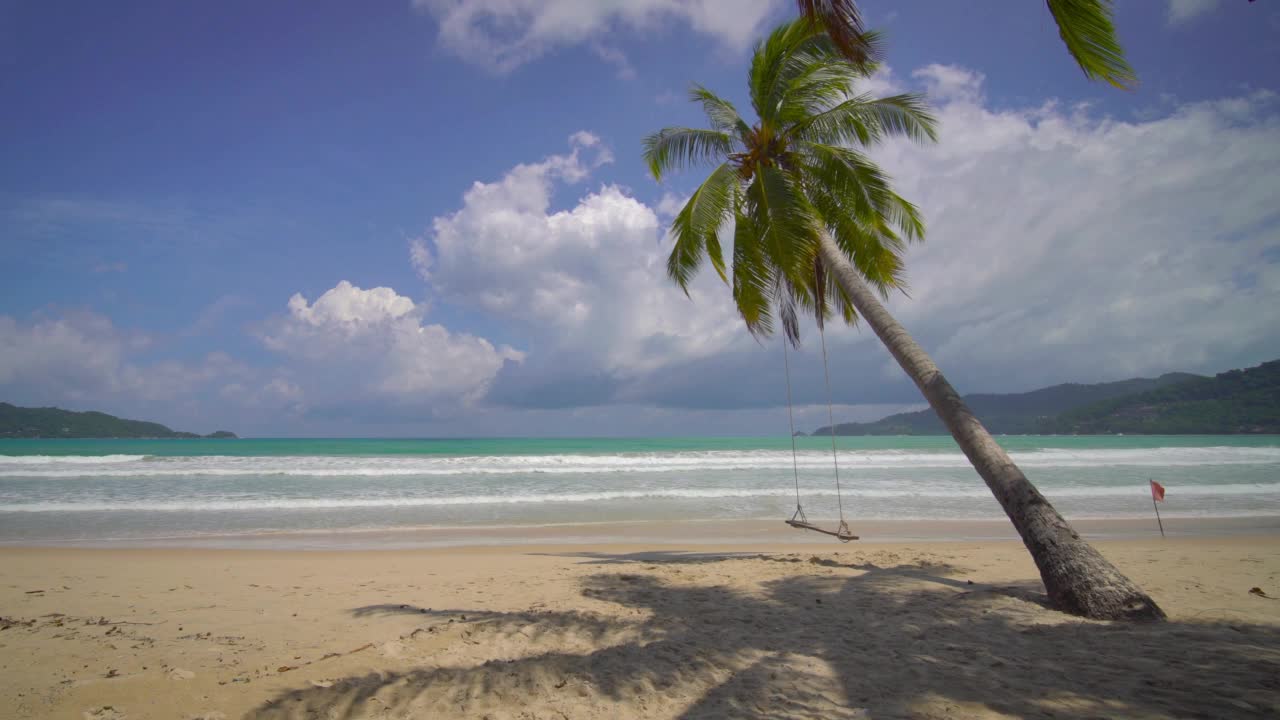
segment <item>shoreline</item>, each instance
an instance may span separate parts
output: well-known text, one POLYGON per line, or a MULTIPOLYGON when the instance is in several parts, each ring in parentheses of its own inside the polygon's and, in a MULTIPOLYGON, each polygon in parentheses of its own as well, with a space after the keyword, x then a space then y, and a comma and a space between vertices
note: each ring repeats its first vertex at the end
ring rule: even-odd
MULTIPOLYGON (((29 542, 23 541, 0 541, 0 551, 45 548, 86 549, 206 549, 282 551, 366 550, 425 550, 476 547, 521 548, 533 545, 718 545, 839 546, 837 542, 823 535, 789 528, 780 520, 696 520, 671 522, 635 520, 545 524, 521 526, 453 526, 327 530, 306 530, 136 538, 111 538, 29 542)), ((849 520, 859 544, 949 543, 1018 541, 1017 534, 1008 520, 859 520, 855 518, 849 520)), ((1164 516, 1167 538, 1206 538, 1252 536, 1280 536, 1280 516, 1182 517, 1164 516)), ((1162 539, 1154 517, 1146 518, 1067 518, 1086 539, 1092 541, 1162 539)), ((835 526, 830 519, 814 520, 820 526, 835 526)))

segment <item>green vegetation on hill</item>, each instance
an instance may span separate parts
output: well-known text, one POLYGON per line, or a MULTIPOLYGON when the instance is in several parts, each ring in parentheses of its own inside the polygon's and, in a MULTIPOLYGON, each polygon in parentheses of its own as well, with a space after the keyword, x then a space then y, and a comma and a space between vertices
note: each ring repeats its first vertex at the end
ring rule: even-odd
MULTIPOLYGON (((1170 373, 1154 379, 1140 378, 1100 384, 1061 384, 1024 393, 1010 394, 975 394, 963 396, 965 401, 991 433, 1001 434, 1032 434, 1053 432, 1052 423, 1059 414, 1085 404, 1138 393, 1200 377, 1183 373, 1170 373)), ((869 423, 842 423, 835 426, 837 435, 944 435, 949 433, 932 408, 921 411, 897 414, 869 423)), ((814 431, 814 435, 830 433, 830 425, 814 431)))
MULTIPOLYGON (((973 394, 963 398, 990 432, 1000 434, 1203 434, 1280 433, 1280 359, 1244 370, 1234 370, 1211 377, 1174 372, 1154 379, 1141 378, 1103 384, 1063 384, 1019 394, 973 394)), ((834 426, 837 435, 940 435, 948 432, 932 409, 895 415, 870 423, 845 423, 834 426)), ((830 433, 830 426, 813 431, 815 435, 830 433)))
POLYGON ((0 402, 0 438, 237 438, 235 434, 228 431, 218 431, 207 436, 173 430, 159 423, 122 419, 98 411, 76 412, 53 408, 26 408, 0 402))
POLYGON ((1251 368, 1222 373, 1212 378, 1199 377, 1177 384, 1134 395, 1115 398, 1074 409, 1059 416, 1054 424, 1056 432, 1090 434, 1105 433, 1170 434, 1237 433, 1280 433, 1280 359, 1251 368))

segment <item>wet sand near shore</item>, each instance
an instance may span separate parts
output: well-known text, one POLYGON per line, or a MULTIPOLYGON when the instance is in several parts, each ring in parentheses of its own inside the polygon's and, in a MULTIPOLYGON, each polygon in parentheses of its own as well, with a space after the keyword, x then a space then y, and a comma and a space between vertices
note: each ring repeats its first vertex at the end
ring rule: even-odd
MULTIPOLYGON (((394 550, 478 547, 515 547, 535 545, 634 545, 674 546, 697 545, 791 546, 826 546, 834 542, 830 536, 794 529, 779 520, 624 521, 488 526, 466 525, 415 528, 297 531, 196 535, 147 539, 74 541, 48 544, 53 547, 122 548, 191 548, 277 550, 394 550)), ((890 543, 1018 540, 1016 532, 1008 520, 866 520, 853 517, 848 520, 861 545, 890 543)), ((1263 534, 1280 535, 1280 516, 1226 517, 1177 517, 1165 517, 1164 528, 1169 538, 1245 536, 1263 534)), ((1158 539, 1162 536, 1153 518, 1072 519, 1073 526, 1092 540, 1158 539)), ((813 523, 821 527, 836 528, 836 520, 810 515, 813 523)), ((0 547, 23 547, 27 544, 0 543, 0 547)))

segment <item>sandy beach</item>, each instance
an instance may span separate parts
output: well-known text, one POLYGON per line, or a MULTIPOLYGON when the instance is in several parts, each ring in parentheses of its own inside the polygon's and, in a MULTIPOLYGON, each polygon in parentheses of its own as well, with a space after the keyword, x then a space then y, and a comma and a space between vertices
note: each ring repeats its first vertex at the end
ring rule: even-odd
POLYGON ((1280 72, 1280 0, 889 2, 854 0, 434 0, 292 3, 0 2, 0 633, 0 720, 1014 720, 1280 719, 1280 72))
POLYGON ((1098 541, 1099 549, 1156 597, 1170 615, 1169 623, 1135 626, 1084 621, 1046 608, 1034 566, 1019 543, 1006 541, 867 544, 513 546, 395 551, 296 551, 185 549, 0 549, 0 704, 14 718, 398 718, 402 717, 577 718, 811 717, 816 718, 976 717, 1276 717, 1280 704, 1280 534, 1098 541))

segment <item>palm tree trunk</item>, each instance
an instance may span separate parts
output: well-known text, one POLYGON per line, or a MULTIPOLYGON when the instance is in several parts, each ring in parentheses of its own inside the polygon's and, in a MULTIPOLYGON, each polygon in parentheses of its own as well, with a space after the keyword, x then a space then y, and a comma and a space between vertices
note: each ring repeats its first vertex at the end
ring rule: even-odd
POLYGON ((823 233, 820 245, 822 258, 855 308, 922 392, 1010 518, 1037 565, 1051 602, 1063 611, 1095 619, 1161 620, 1166 616, 1156 603, 1077 534, 994 440, 931 359, 898 322, 887 311, 828 234, 823 233))

